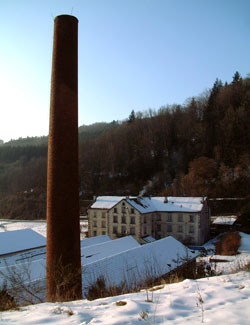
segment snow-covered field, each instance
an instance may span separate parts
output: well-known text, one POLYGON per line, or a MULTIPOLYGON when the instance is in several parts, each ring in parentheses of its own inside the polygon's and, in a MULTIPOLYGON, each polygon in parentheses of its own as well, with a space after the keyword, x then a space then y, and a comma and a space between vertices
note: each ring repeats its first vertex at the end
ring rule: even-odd
POLYGON ((153 298, 149 292, 149 297, 154 302, 146 302, 146 292, 137 293, 100 299, 93 301, 82 300, 68 303, 45 303, 22 308, 18 311, 11 311, 0 313, 0 324, 65 324, 105 324, 109 325, 114 324, 175 324, 202 324, 202 318, 205 324, 249 324, 250 316, 250 272, 240 272, 235 274, 221 276, 196 280, 185 280, 179 283, 168 285, 161 289, 153 292, 153 298), (120 306, 115 305, 117 301, 122 301, 127 304, 120 306))
MULTIPOLYGON (((45 237, 46 237, 46 221, 27 221, 9 220, 5 220, 1 219, 0 222, 0 232, 7 231, 19 230, 23 229, 30 228, 37 232, 45 237)), ((86 221, 80 221, 81 230, 82 234, 82 240, 84 237, 83 233, 88 230, 88 222, 86 221)))
MULTIPOLYGON (((234 257, 212 256, 206 258, 219 258, 230 261, 225 263, 217 263, 216 270, 227 274, 196 280, 187 280, 177 283, 158 287, 158 291, 148 292, 148 298, 153 302, 147 302, 147 293, 143 291, 136 293, 100 299, 93 301, 83 300, 64 303, 45 303, 21 308, 16 311, 9 311, 0 313, 0 324, 75 324, 180 324, 225 324, 250 324, 250 271, 237 271, 237 269, 250 262, 250 236, 240 232, 242 239, 239 254, 234 257), (121 306, 115 303, 120 301, 125 303, 121 306)), ((34 222, 30 227, 42 234, 46 234, 45 223, 41 224, 34 222)), ((18 224, 11 223, 5 225, 5 231, 27 228, 22 223, 18 224)), ((205 248, 213 248, 213 243, 209 242, 205 248)))

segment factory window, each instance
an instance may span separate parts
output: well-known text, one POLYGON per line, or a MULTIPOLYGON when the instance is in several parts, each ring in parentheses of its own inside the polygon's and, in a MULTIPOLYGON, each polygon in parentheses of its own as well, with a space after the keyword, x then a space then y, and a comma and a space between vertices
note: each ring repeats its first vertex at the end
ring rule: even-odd
POLYGON ((126 235, 127 233, 126 226, 122 226, 121 228, 122 232, 122 235, 126 235))
POLYGON ((131 235, 135 235, 135 227, 131 227, 130 229, 130 233, 131 235))
POLYGON ((130 224, 135 224, 135 217, 130 217, 130 224))
POLYGON ((168 232, 172 232, 172 225, 167 225, 167 230, 168 232))
POLYGON ((158 214, 156 216, 156 221, 161 221, 161 216, 162 215, 158 214))
POLYGON ((156 228, 157 232, 161 231, 161 224, 157 224, 156 228))

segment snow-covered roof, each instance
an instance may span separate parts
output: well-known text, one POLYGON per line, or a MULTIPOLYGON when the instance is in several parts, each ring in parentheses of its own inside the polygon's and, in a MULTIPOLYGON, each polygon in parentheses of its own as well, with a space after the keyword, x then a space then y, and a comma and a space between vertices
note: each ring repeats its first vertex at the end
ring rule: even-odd
POLYGON ((110 237, 107 235, 100 235, 102 236, 98 236, 86 238, 82 240, 81 241, 81 248, 85 247, 99 244, 104 243, 108 241, 111 241, 110 237))
POLYGON ((220 225, 233 225, 237 219, 237 217, 235 216, 219 216, 218 218, 217 216, 213 222, 213 224, 220 225))
POLYGON ((127 202, 141 213, 160 212, 198 212, 202 210, 203 206, 204 198, 202 197, 135 197, 113 196, 101 196, 96 199, 95 203, 92 204, 91 208, 100 209, 110 209, 122 200, 126 200, 127 202))
POLYGON ((127 198, 124 196, 98 196, 96 200, 91 206, 91 208, 100 209, 110 209, 114 206, 121 201, 121 200, 127 198))
POLYGON ((124 280, 126 284, 136 280, 138 282, 148 276, 158 277, 168 273, 186 262, 187 258, 192 259, 199 255, 197 252, 193 252, 171 236, 170 236, 142 246, 133 248, 124 252, 98 260, 98 261, 84 265, 82 269, 83 275, 82 279, 84 291, 100 277, 104 277, 106 284, 116 285, 120 285, 124 280))
POLYGON ((101 259, 115 255, 133 248, 138 247, 141 245, 131 236, 127 236, 119 239, 107 241, 100 244, 84 247, 81 251, 81 257, 82 265, 85 265, 101 259))
POLYGON ((46 244, 46 238, 31 229, 24 229, 22 230, 11 231, 5 232, 1 232, 0 235, 0 255, 3 255, 18 252, 35 248, 45 246, 46 244))
MULTIPOLYGON (((172 237, 167 237, 157 241, 141 246, 130 236, 106 242, 105 243, 86 247, 82 249, 82 254, 86 255, 82 257, 83 287, 85 294, 88 286, 95 282, 99 276, 104 277, 107 282, 119 285, 124 279, 128 284, 132 281, 139 281, 146 277, 149 272, 151 276, 160 276, 169 272, 187 261, 187 255, 189 259, 195 258, 198 254, 193 252, 178 241, 172 237), (86 257, 92 255, 91 257, 86 257)), ((44 282, 46 266, 46 260, 43 254, 42 259, 20 263, 14 266, 16 271, 22 272, 28 268, 29 279, 26 281, 35 281, 39 279, 44 282)), ((0 267, 1 274, 8 274, 8 267, 0 267)), ((4 280, 0 275, 0 286, 4 280)))
MULTIPOLYGON (((45 260, 46 258, 46 246, 38 248, 35 248, 30 250, 18 252, 15 252, 15 254, 0 256, 0 267, 3 267, 7 265, 9 266, 28 262, 30 263, 35 261, 36 260, 45 260)), ((106 235, 101 235, 103 236, 99 236, 88 238, 81 240, 81 250, 82 254, 80 255, 87 254, 89 247, 95 246, 97 247, 101 246, 101 247, 106 243, 111 242, 111 241, 110 237, 106 235)), ((125 250, 124 248, 120 251, 125 250)), ((89 255, 91 254, 90 252, 89 255)))

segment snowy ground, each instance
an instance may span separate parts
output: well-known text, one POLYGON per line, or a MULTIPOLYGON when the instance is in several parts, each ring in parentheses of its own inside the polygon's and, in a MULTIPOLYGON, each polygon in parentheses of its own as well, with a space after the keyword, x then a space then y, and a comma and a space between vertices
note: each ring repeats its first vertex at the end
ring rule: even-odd
MULTIPOLYGON (((46 237, 46 221, 27 221, 9 220, 5 220, 1 219, 0 222, 0 232, 5 231, 21 230, 22 229, 30 228, 37 232, 45 237, 46 237)), ((80 221, 81 230, 82 234, 81 239, 85 238, 84 231, 85 233, 88 229, 88 222, 86 221, 80 221)))
POLYGON ((211 259, 218 260, 223 260, 224 262, 218 263, 220 262, 212 263, 210 262, 211 267, 215 270, 216 274, 230 274, 236 272, 240 269, 242 269, 245 265, 250 263, 250 235, 245 234, 241 232, 240 231, 241 241, 241 245, 239 249, 239 254, 234 256, 227 256, 215 255, 212 253, 214 249, 214 245, 213 244, 216 240, 217 239, 212 240, 205 245, 204 246, 209 252, 210 250, 210 255, 202 259, 207 261, 208 263, 211 259))
MULTIPOLYGON (((16 311, 0 312, 0 324, 57 324, 130 324, 201 324, 202 322, 206 324, 245 324, 249 325, 250 321, 250 271, 238 271, 237 269, 250 262, 250 236, 240 232, 242 240, 239 254, 234 257, 224 256, 217 256, 211 255, 205 259, 214 258, 228 260, 228 262, 216 263, 216 270, 227 274, 218 276, 196 280, 185 280, 179 283, 162 286, 157 290, 152 292, 148 292, 148 297, 153 302, 147 302, 147 293, 144 291, 136 293, 119 296, 100 299, 93 301, 83 300, 66 303, 45 303, 21 308, 16 311), (118 306, 115 304, 119 301, 124 301, 124 306, 118 306)), ((46 233, 45 223, 43 226, 45 230, 42 230, 42 224, 33 223, 32 228, 42 234, 46 233)), ((5 225, 7 231, 19 229, 13 224, 5 225)), ((214 248, 213 243, 209 242, 205 248, 214 248)))
POLYGON ((22 308, 18 311, 11 311, 0 313, 0 324, 70 324, 134 324, 198 324, 202 323, 202 317, 205 324, 249 324, 250 314, 250 272, 238 272, 240 273, 196 280, 186 280, 179 283, 168 285, 161 289, 153 292, 153 299, 151 291, 148 296, 154 302, 146 302, 147 297, 145 292, 100 299, 93 301, 82 300, 68 303, 45 303, 22 308), (122 306, 116 306, 117 301, 124 301, 126 304, 122 306))

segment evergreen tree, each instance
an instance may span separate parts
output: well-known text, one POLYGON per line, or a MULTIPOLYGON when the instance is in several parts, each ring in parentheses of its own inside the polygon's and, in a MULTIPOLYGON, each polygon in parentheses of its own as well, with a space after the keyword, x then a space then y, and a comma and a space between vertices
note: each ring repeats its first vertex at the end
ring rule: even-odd
POLYGON ((135 114, 134 110, 132 110, 129 116, 128 123, 133 123, 135 120, 135 114))

